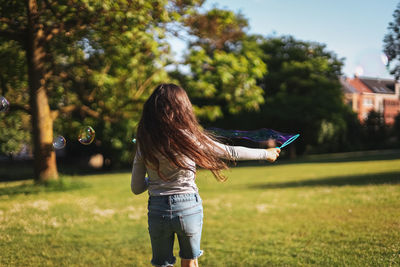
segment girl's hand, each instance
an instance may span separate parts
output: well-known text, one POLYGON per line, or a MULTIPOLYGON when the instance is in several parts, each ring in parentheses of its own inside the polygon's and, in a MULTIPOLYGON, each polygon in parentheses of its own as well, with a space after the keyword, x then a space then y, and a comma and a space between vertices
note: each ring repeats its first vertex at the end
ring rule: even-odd
POLYGON ((267 150, 267 160, 272 163, 272 162, 276 161, 277 157, 278 158, 281 151, 281 149, 279 148, 270 148, 265 150, 267 150))

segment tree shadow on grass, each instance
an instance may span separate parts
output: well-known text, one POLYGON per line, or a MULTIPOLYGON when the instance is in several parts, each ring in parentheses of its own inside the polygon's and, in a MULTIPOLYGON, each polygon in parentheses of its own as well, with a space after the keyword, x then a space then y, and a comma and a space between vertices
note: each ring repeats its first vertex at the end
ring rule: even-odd
POLYGON ((61 178, 61 179, 57 181, 53 181, 42 184, 37 184, 25 183, 20 185, 12 186, 0 187, 0 196, 6 196, 4 195, 13 196, 23 194, 25 195, 36 194, 44 192, 63 192, 68 191, 77 190, 90 187, 90 185, 81 181, 67 180, 61 178))
POLYGON ((400 184, 400 172, 387 172, 383 173, 377 173, 362 175, 337 176, 320 179, 312 179, 306 180, 285 182, 279 183, 270 183, 266 184, 250 185, 249 188, 254 189, 279 189, 286 188, 309 187, 332 186, 350 186, 373 185, 391 184, 393 185, 400 184))
POLYGON ((315 155, 308 157, 301 158, 294 160, 287 160, 286 164, 291 164, 314 163, 332 163, 353 162, 377 161, 386 160, 395 160, 400 159, 400 153, 386 154, 368 154, 352 156, 350 152, 348 157, 345 152, 342 154, 338 153, 338 155, 333 154, 325 155, 320 155, 322 156, 315 155))
MULTIPOLYGON (((32 161, 10 161, 8 162, 0 162, 0 182, 10 182, 15 181, 30 180, 34 179, 34 167, 32 161)), ((61 176, 85 176, 107 174, 112 174, 130 172, 131 170, 130 168, 108 169, 96 169, 86 166, 87 167, 78 166, 78 167, 71 164, 57 164, 58 171, 61 176)))
MULTIPOLYGON (((376 161, 387 160, 396 160, 400 159, 400 152, 397 150, 393 151, 383 151, 379 153, 374 151, 358 152, 338 153, 334 154, 316 155, 300 157, 295 159, 283 158, 280 157, 276 162, 272 163, 272 165, 276 166, 285 165, 302 164, 317 163, 331 163, 354 162, 376 161)), ((240 161, 229 166, 231 167, 243 167, 266 166, 271 166, 271 164, 265 161, 240 161)))
POLYGON ((19 164, 14 163, 16 162, 1 162, 0 165, 0 182, 14 181, 23 180, 33 179, 34 175, 33 167, 32 167, 30 163, 22 162, 19 164))

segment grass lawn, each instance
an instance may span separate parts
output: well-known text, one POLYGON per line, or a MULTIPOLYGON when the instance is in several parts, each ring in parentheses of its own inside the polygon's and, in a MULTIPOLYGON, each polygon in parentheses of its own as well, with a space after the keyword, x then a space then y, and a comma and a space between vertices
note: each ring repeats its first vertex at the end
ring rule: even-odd
MULTIPOLYGON (((281 162, 259 166, 237 167, 227 172, 229 179, 224 183, 218 183, 208 171, 199 171, 197 181, 204 204, 204 221, 202 247, 205 253, 199 260, 200 266, 400 266, 400 157, 384 158, 375 157, 370 159, 321 162, 314 161, 286 164, 281 162)), ((0 182, 0 266, 150 266, 151 250, 147 229, 147 194, 136 196, 130 192, 130 172, 82 176, 65 176, 62 183, 44 188, 33 186, 31 181, 0 182)), ((174 252, 178 253, 177 243, 174 252)))

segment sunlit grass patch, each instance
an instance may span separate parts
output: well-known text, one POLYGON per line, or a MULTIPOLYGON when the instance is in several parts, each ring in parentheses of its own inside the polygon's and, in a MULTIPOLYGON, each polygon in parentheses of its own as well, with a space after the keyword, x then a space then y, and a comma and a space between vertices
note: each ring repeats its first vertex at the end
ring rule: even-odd
MULTIPOLYGON (((229 179, 224 183, 217 182, 209 172, 199 170, 197 181, 204 204, 204 220, 202 246, 205 253, 199 261, 202 266, 400 266, 400 173, 400 159, 375 160, 366 161, 318 163, 305 162, 297 164, 268 164, 264 166, 235 168, 227 173, 229 179)), ((151 250, 147 229, 147 194, 133 195, 130 191, 130 173, 64 177, 66 184, 40 188, 25 182, 0 183, 0 247, 2 254, 0 265, 9 266, 149 266, 151 250)), ((173 251, 178 254, 178 244, 173 251)))

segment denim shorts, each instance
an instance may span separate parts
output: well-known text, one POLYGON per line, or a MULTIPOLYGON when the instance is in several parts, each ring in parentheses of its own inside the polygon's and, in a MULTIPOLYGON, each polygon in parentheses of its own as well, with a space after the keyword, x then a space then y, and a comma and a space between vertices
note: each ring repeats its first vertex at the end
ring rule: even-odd
POLYGON ((177 261, 173 254, 173 247, 176 233, 180 249, 179 256, 183 259, 195 259, 201 256, 203 252, 200 248, 201 235, 203 220, 203 213, 202 200, 198 194, 180 194, 164 196, 150 196, 148 206, 148 219, 149 231, 152 248, 152 258, 151 263, 156 266, 171 266, 177 261))

